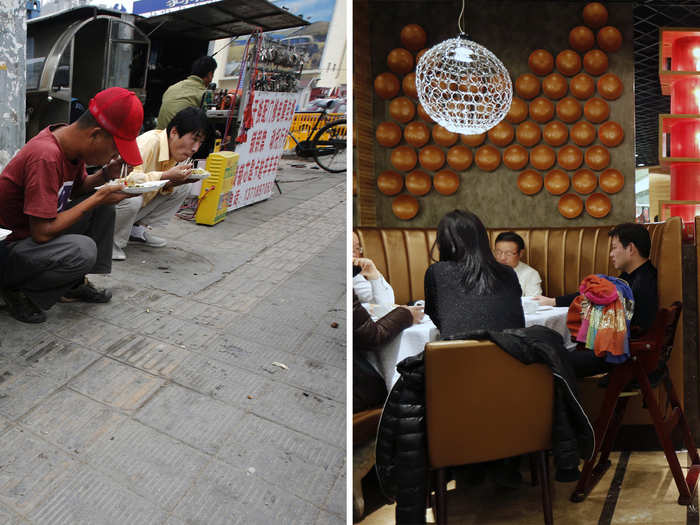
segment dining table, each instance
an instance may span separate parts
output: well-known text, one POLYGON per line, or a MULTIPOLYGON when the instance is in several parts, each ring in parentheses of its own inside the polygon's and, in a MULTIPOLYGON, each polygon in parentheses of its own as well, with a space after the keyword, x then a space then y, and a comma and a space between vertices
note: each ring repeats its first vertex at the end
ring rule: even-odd
MULTIPOLYGON (((382 376, 386 383, 387 391, 391 391, 392 386, 400 378, 395 366, 406 358, 420 353, 424 350, 425 344, 439 339, 441 333, 429 317, 425 315, 421 321, 403 330, 391 341, 375 351, 367 353, 367 359, 382 376)), ((571 338, 566 322, 568 307, 560 307, 544 306, 531 313, 525 313, 525 327, 540 325, 548 327, 562 335, 567 350, 574 350, 577 343, 571 342, 571 338)))

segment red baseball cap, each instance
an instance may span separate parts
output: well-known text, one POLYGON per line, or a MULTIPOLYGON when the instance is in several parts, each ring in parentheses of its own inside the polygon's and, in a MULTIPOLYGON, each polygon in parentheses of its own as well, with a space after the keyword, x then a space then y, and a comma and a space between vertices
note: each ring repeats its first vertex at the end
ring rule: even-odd
POLYGON ((90 100, 89 111, 101 127, 111 135, 123 160, 129 165, 136 166, 143 164, 136 140, 143 123, 143 107, 135 93, 120 87, 112 87, 99 92, 90 100))

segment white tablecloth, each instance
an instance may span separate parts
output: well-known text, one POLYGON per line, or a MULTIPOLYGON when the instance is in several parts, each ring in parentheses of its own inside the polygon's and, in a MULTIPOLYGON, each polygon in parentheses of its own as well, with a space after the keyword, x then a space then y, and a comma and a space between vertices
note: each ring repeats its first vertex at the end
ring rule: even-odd
MULTIPOLYGON (((385 380, 389 391, 399 377, 395 366, 404 359, 411 356, 416 355, 423 351, 426 343, 438 340, 439 336, 439 331, 431 320, 426 316, 423 322, 414 325, 404 330, 389 343, 376 352, 369 353, 367 357, 370 362, 380 373, 385 380)), ((543 309, 534 314, 525 314, 525 326, 541 325, 549 327, 561 334, 568 349, 573 349, 576 345, 570 341, 570 335, 566 325, 566 317, 569 307, 554 307, 550 309, 543 309)))

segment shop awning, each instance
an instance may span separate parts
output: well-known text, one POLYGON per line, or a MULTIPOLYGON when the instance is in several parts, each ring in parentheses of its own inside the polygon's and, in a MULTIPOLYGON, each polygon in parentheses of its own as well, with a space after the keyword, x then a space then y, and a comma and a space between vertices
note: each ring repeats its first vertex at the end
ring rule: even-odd
POLYGON ((143 16, 137 19, 137 25, 153 38, 166 38, 212 40, 249 34, 257 27, 261 27, 264 32, 308 25, 309 22, 265 0, 137 0, 133 5, 134 14, 143 16))

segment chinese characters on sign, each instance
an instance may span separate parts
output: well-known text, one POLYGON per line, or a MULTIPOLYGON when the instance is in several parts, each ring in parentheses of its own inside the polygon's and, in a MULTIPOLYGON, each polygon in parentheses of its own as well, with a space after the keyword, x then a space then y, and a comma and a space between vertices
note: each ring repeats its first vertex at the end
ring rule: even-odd
POLYGON ((276 174, 286 140, 286 136, 292 122, 298 94, 291 93, 255 92, 252 110, 253 118, 253 127, 247 130, 247 140, 236 148, 236 152, 240 154, 234 185, 228 196, 228 210, 230 211, 255 202, 269 198, 274 191, 276 174))

